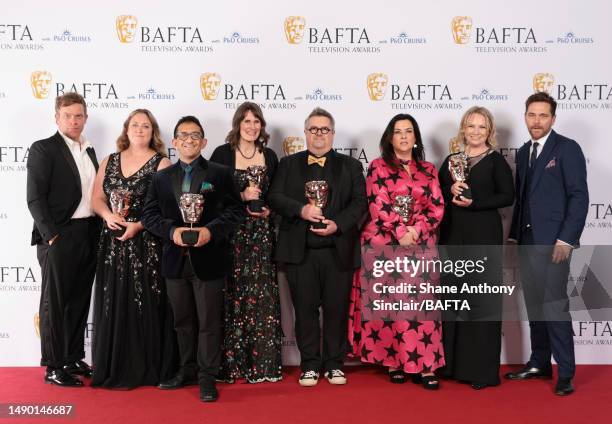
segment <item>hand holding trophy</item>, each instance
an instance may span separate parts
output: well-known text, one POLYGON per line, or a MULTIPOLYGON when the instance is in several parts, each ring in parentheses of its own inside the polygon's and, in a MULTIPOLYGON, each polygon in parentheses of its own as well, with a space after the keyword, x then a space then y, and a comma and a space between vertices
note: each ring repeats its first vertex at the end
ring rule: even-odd
MULTIPOLYGON (((452 179, 456 182, 461 182, 465 183, 468 178, 469 174, 469 163, 467 155, 463 152, 450 156, 449 161, 449 171, 452 179)), ((463 197, 465 199, 472 199, 472 194, 470 188, 464 188, 459 197, 463 197)))
POLYGON ((406 225, 409 221, 414 211, 414 198, 410 195, 398 195, 394 197, 394 202, 392 207, 393 211, 400 215, 402 222, 406 225))
MULTIPOLYGON (((125 219, 128 215, 131 202, 132 195, 130 191, 126 189, 115 189, 110 192, 109 201, 112 213, 120 217, 125 219)), ((110 230, 113 237, 122 237, 126 230, 126 226, 121 226, 120 229, 112 229, 110 230)))
MULTIPOLYGON (((247 167, 247 172, 246 176, 250 186, 255 187, 261 190, 266 171, 266 166, 258 165, 251 165, 247 167)), ((251 212, 259 213, 263 212, 263 208, 266 203, 261 199, 257 199, 248 201, 248 207, 251 212)))
MULTIPOLYGON (((326 205, 328 200, 329 194, 329 184, 325 181, 308 181, 305 185, 305 196, 310 204, 316 206, 322 210, 326 205)), ((312 229, 324 229, 328 226, 322 222, 316 222, 312 224, 312 229)))
MULTIPOLYGON (((193 224, 199 222, 203 212, 204 206, 204 197, 202 194, 184 193, 180 196, 179 203, 179 208, 181 212, 182 218, 185 223, 190 225, 190 228, 193 228, 193 224)), ((187 245, 192 246, 196 244, 198 240, 199 232, 195 230, 186 230, 181 233, 182 242, 187 245)))

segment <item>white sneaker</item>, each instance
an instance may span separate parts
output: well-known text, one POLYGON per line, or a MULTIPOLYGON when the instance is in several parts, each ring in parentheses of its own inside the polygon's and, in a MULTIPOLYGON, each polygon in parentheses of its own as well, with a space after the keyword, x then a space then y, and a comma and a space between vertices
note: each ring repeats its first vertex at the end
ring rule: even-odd
POLYGON ((304 387, 307 387, 316 386, 318 382, 319 377, 319 373, 313 370, 309 370, 301 374, 299 380, 299 384, 304 387))
POLYGON ((330 371, 329 371, 324 374, 330 384, 337 385, 343 385, 347 383, 347 380, 344 373, 339 369, 334 369, 330 371))

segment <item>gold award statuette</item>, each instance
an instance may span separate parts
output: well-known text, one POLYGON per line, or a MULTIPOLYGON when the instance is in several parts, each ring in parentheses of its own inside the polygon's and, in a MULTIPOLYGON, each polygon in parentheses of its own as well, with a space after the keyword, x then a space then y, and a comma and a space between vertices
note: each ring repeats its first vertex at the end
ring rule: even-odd
MULTIPOLYGON (((125 219, 128 215, 131 202, 132 193, 128 190, 124 189, 115 189, 110 192, 109 200, 110 206, 112 213, 116 215, 125 219)), ((126 230, 126 227, 122 226, 117 230, 110 230, 112 235, 115 237, 122 237, 126 230)))
POLYGON ((413 214, 414 210, 414 206, 415 202, 413 197, 410 195, 397 195, 394 199, 393 207, 393 211, 397 213, 401 218, 403 224, 407 224, 413 214))
MULTIPOLYGON (((316 206, 322 210, 326 205, 328 200, 329 194, 329 184, 325 181, 310 181, 305 183, 305 196, 310 204, 316 206)), ((312 228, 317 229, 324 229, 328 226, 322 222, 312 223, 312 228)))
MULTIPOLYGON (((266 166, 258 165, 251 165, 247 167, 247 172, 246 176, 250 186, 253 187, 262 188, 263 180, 265 176, 266 170, 266 166)), ((250 200, 248 204, 249 211, 258 213, 262 212, 264 207, 265 203, 262 199, 258 199, 254 200, 250 200)))
MULTIPOLYGON (((469 164, 467 155, 463 152, 450 156, 449 161, 449 171, 454 182, 461 182, 465 183, 469 175, 469 164)), ((466 199, 472 199, 472 194, 470 188, 464 188, 460 196, 466 199)))
MULTIPOLYGON (((187 224, 190 224, 190 228, 193 228, 193 224, 199 222, 203 212, 204 206, 204 198, 203 194, 185 193, 179 197, 179 207, 183 221, 187 224)), ((187 245, 192 246, 197 243, 199 235, 199 231, 187 230, 181 233, 182 242, 187 245)))

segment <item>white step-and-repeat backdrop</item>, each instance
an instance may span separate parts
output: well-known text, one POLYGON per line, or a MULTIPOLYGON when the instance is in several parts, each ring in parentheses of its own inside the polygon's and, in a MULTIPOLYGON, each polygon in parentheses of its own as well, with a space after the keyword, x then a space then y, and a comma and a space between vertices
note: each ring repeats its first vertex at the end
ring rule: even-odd
MULTIPOLYGON (((202 119, 209 141, 205 156, 224 140, 236 106, 247 99, 261 104, 272 135, 271 145, 281 157, 283 139, 303 136, 303 119, 316 105, 328 109, 337 118, 336 149, 361 160, 365 166, 378 155, 378 140, 388 120, 397 113, 412 113, 420 123, 428 159, 438 166, 448 151, 448 140, 456 133, 461 114, 472 105, 484 105, 494 113, 498 127, 499 150, 514 168, 514 152, 529 138, 523 122, 524 99, 536 90, 546 90, 559 101, 555 130, 580 142, 587 158, 591 199, 583 245, 609 244, 612 233, 611 167, 612 145, 608 136, 612 113, 612 28, 609 24, 612 6, 607 0, 580 2, 561 0, 494 2, 481 0, 420 2, 396 1, 346 1, 254 2, 243 0, 216 2, 107 1, 89 2, 23 0, 4 5, 0 20, 0 190, 0 366, 33 366, 40 360, 36 319, 40 287, 40 272, 34 248, 29 246, 32 221, 25 202, 26 162, 30 144, 55 132, 53 104, 55 96, 73 90, 85 96, 90 111, 85 133, 101 158, 114 151, 114 143, 130 110, 143 107, 151 110, 160 123, 164 140, 169 144, 176 119, 191 113, 202 119)), ((612 363, 612 322, 586 319, 574 322, 578 363, 612 363)), ((522 363, 530 347, 526 323, 512 322, 504 324, 504 362, 522 363)), ((290 300, 281 275, 285 363, 297 363, 290 300)), ((86 340, 89 345, 93 329, 90 323, 86 340)))

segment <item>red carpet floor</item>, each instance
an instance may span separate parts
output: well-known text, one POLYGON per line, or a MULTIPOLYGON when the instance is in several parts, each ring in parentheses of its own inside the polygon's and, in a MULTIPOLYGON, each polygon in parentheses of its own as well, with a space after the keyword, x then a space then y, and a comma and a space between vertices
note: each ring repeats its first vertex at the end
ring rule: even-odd
POLYGON ((283 381, 278 383, 219 385, 220 399, 217 403, 203 404, 198 399, 199 392, 196 386, 172 391, 161 391, 150 386, 130 391, 114 391, 86 388, 69 389, 43 384, 43 368, 0 368, 0 404, 74 404, 74 415, 70 418, 0 418, 0 423, 120 423, 269 423, 407 423, 539 423, 609 423, 611 418, 612 398, 612 366, 590 366, 578 366, 574 395, 564 398, 553 395, 554 380, 542 381, 503 382, 501 386, 476 392, 466 385, 450 381, 443 381, 440 391, 427 391, 409 382, 403 385, 391 385, 380 368, 368 367, 348 367, 347 374, 349 381, 348 386, 331 386, 324 379, 314 388, 302 388, 297 384, 298 370, 292 367, 285 372, 283 381))

